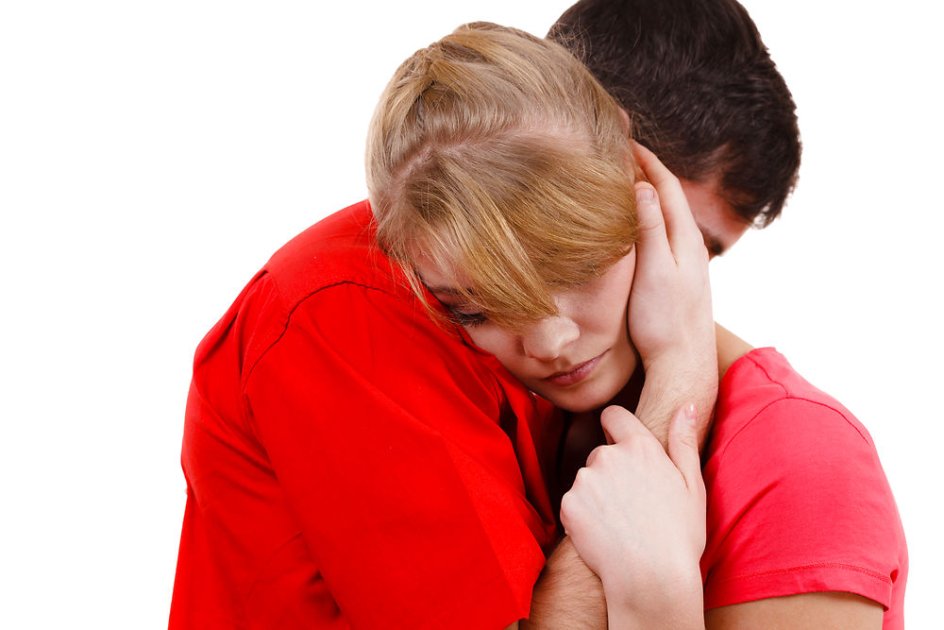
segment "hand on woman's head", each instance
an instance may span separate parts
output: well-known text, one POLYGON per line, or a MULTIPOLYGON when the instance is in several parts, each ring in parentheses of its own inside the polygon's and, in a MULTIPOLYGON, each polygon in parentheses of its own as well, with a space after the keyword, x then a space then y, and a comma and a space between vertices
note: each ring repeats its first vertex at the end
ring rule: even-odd
MULTIPOLYGON (((691 380, 693 396, 706 422, 714 403, 718 383, 716 348, 708 268, 708 254, 701 234, 693 218, 678 179, 647 149, 633 142, 636 160, 648 181, 635 184, 639 237, 636 247, 637 265, 628 310, 628 326, 631 338, 638 351, 648 377, 657 373, 684 374, 691 380)), ((646 413, 638 410, 645 419, 646 413)))

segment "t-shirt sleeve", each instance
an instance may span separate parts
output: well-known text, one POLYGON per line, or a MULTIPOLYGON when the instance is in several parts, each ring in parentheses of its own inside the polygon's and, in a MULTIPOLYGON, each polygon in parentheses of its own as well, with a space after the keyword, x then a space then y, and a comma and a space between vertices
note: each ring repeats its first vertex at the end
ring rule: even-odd
POLYGON ((378 290, 348 284, 326 289, 297 308, 281 338, 263 354, 247 378, 246 397, 250 416, 309 548, 335 601, 353 627, 502 627, 528 615, 532 588, 545 559, 535 535, 542 521, 529 502, 512 441, 499 419, 505 412, 497 383, 471 365, 468 348, 435 325, 420 307, 378 290))
POLYGON ((870 438, 859 424, 828 405, 804 399, 784 398, 767 406, 741 428, 706 467, 705 476, 709 494, 708 529, 712 533, 703 560, 706 609, 772 597, 823 591, 840 591, 858 594, 888 607, 892 596, 892 584, 901 567, 899 554, 900 524, 894 500, 870 438))

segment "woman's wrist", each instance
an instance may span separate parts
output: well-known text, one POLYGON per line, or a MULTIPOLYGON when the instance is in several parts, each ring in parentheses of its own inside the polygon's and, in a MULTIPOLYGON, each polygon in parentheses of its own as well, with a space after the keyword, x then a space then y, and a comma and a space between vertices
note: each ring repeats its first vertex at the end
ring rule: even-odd
POLYGON ((634 579, 628 581, 610 577, 602 579, 610 630, 621 630, 634 628, 657 629, 663 628, 677 630, 704 629, 703 590, 700 572, 697 563, 693 567, 682 567, 673 572, 663 565, 657 575, 643 577, 637 573, 634 579))

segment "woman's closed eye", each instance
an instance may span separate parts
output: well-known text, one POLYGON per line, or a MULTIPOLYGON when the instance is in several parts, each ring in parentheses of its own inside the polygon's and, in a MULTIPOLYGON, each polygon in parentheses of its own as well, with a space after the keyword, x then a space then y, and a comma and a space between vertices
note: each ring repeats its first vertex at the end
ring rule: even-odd
POLYGON ((473 311, 458 305, 443 304, 447 310, 452 321, 457 324, 464 327, 472 327, 483 324, 487 321, 486 315, 479 311, 473 311))
POLYGON ((471 291, 458 288, 448 283, 440 285, 431 285, 418 273, 420 279, 447 312, 451 321, 456 324, 467 328, 477 326, 487 322, 489 318, 475 304, 468 300, 466 296, 471 291))

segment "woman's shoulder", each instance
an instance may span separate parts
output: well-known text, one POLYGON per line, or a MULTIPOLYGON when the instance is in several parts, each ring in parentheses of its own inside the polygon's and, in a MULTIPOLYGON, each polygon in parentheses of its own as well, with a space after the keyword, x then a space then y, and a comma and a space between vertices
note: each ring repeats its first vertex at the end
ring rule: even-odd
POLYGON ((713 577, 706 586, 706 606, 714 607, 758 599, 822 590, 853 592, 891 607, 895 588, 902 588, 907 570, 907 553, 897 507, 871 438, 859 421, 840 403, 802 378, 774 348, 753 349, 733 363, 722 380, 715 422, 705 453, 704 476, 708 497, 708 540, 702 568, 713 577))
POLYGON ((764 447, 775 448, 789 444, 795 449, 804 444, 814 448, 828 444, 821 439, 826 432, 842 442, 855 441, 874 449, 871 437, 865 428, 851 412, 838 401, 803 378, 774 347, 755 348, 745 353, 730 365, 720 383, 711 446, 713 451, 723 450, 736 441, 746 441, 752 437, 761 442, 764 447), (772 442, 773 437, 781 441, 772 442))

